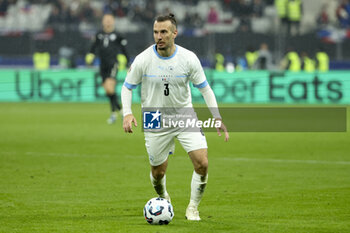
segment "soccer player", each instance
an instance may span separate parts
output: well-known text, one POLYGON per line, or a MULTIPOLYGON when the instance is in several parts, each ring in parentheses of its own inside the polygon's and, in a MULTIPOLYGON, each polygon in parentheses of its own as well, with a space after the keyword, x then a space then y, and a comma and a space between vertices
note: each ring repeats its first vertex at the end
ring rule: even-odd
MULTIPOLYGON (((174 41, 177 35, 177 25, 176 20, 173 14, 157 17, 154 23, 153 32, 155 43, 140 54, 135 59, 129 70, 122 89, 122 96, 123 112, 124 116, 123 125, 125 132, 132 133, 132 124, 137 125, 136 119, 132 113, 131 107, 132 91, 138 84, 142 83, 141 90, 141 102, 143 108, 154 107, 182 108, 187 107, 192 108, 191 93, 189 83, 190 81, 199 89, 203 96, 207 105, 216 119, 216 120, 221 121, 219 111, 212 110, 218 108, 215 96, 206 79, 203 69, 197 56, 192 52, 178 45, 176 45, 174 41)), ((156 191, 159 196, 171 200, 166 188, 166 177, 165 175, 168 163, 168 155, 174 153, 174 138, 177 138, 187 152, 193 164, 194 168, 191 185, 191 195, 189 204, 186 210, 186 218, 189 220, 200 220, 198 206, 200 202, 207 183, 208 175, 208 166, 207 143, 204 135, 198 129, 198 132, 186 132, 179 130, 180 131, 158 132, 145 132, 146 149, 149 155, 149 159, 151 166, 150 179, 156 191)), ((228 141, 229 135, 224 124, 221 122, 221 126, 217 129, 220 136, 220 130, 224 131, 225 135, 225 141, 228 141)))
POLYGON ((106 94, 110 101, 111 109, 111 117, 106 121, 110 124, 115 122, 117 117, 116 113, 121 110, 115 90, 116 84, 116 79, 118 68, 117 54, 122 53, 127 57, 127 55, 125 47, 128 41, 116 33, 115 28, 115 17, 111 14, 105 14, 102 20, 102 25, 103 29, 104 30, 97 32, 89 52, 85 58, 86 64, 90 65, 93 61, 96 54, 100 59, 100 75, 102 78, 102 84, 106 93, 106 94))

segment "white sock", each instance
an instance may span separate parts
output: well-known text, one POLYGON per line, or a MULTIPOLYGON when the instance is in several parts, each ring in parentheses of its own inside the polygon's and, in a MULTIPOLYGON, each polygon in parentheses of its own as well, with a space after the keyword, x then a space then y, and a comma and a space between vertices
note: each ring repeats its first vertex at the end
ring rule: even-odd
POLYGON ((191 196, 189 205, 191 206, 198 207, 199 204, 202 198, 207 182, 208 178, 208 173, 206 176, 202 176, 197 173, 194 171, 193 173, 191 185, 191 196))
POLYGON ((153 176, 151 171, 150 176, 151 182, 156 192, 159 196, 160 197, 164 198, 169 195, 168 194, 166 188, 166 175, 164 175, 162 179, 161 179, 157 181, 153 176))

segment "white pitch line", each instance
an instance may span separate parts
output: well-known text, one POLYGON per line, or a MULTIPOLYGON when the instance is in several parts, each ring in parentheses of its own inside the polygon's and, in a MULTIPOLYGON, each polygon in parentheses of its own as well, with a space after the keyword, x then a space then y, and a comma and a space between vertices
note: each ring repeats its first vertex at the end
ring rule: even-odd
POLYGON ((69 157, 82 156, 79 154, 63 153, 59 153, 49 152, 47 153, 43 152, 25 152, 26 155, 40 155, 55 156, 64 156, 62 157, 66 156, 69 157))
POLYGON ((292 163, 311 164, 333 164, 346 165, 350 165, 350 161, 334 161, 314 160, 297 160, 281 159, 263 158, 265 159, 254 158, 228 157, 220 157, 220 159, 225 160, 237 161, 250 162, 260 162, 279 163, 292 163))
MULTIPOLYGON (((281 159, 263 158, 265 159, 257 158, 252 158, 232 157, 214 157, 215 159, 224 160, 234 161, 251 162, 284 163, 289 163, 310 164, 321 164, 346 165, 350 165, 350 161, 342 161, 310 160, 299 160, 281 159)), ((103 155, 85 154, 81 154, 75 153, 77 154, 48 152, 49 153, 41 152, 25 152, 26 155, 37 155, 58 156, 65 156, 69 157, 82 156, 113 156, 105 154, 103 155)), ((147 155, 122 155, 124 156, 133 157, 131 158, 147 157, 147 155)), ((187 159, 187 157, 185 156, 176 156, 177 160, 183 158, 187 159)), ((1 153, 8 154, 17 154, 17 152, 11 152, 7 151, 9 152, 3 152, 1 153)))
MULTIPOLYGON (((21 153, 27 155, 32 156, 30 155, 47 156, 68 157, 80 157, 78 156, 85 157, 93 157, 106 156, 111 157, 117 155, 115 154, 88 154, 70 153, 65 153, 47 152, 36 152, 30 151, 26 152, 5 151, 0 153, 1 156, 1 153, 9 155, 13 155, 21 153)), ((132 158, 138 157, 136 158, 148 156, 146 155, 122 155, 132 158)))

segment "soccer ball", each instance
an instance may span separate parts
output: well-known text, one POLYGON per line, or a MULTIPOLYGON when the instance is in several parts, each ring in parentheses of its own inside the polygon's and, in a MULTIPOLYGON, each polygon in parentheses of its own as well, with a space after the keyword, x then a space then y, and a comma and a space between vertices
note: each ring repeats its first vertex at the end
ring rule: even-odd
POLYGON ((174 216, 174 213, 173 208, 170 202, 163 198, 157 197, 149 200, 146 204, 143 211, 144 215, 145 218, 148 223, 154 225, 161 225, 165 224, 166 225, 170 223, 174 216))

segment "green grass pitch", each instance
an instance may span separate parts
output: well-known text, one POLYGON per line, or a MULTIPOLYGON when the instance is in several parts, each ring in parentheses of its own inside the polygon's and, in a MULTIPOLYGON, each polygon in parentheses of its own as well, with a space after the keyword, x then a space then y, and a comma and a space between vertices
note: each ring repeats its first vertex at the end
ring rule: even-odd
MULTIPOLYGON (((0 233, 19 232, 178 232, 306 232, 350 232, 350 133, 230 133, 230 141, 226 143, 214 133, 206 133, 209 149, 209 179, 207 188, 199 209, 202 218, 202 222, 189 222, 185 220, 184 213, 189 200, 191 175, 193 170, 191 161, 177 142, 175 154, 169 158, 169 165, 167 175, 167 187, 172 199, 175 215, 173 221, 167 226, 152 226, 147 224, 143 217, 142 210, 146 201, 156 195, 149 181, 149 165, 144 143, 144 138, 139 126, 135 133, 127 135, 123 132, 120 117, 115 125, 107 125, 106 120, 109 114, 107 103, 58 103, 54 104, 42 103, 0 103, 0 233)), ((135 104, 134 110, 138 116, 141 108, 135 104)), ((348 126, 350 112, 348 107, 348 126)))

